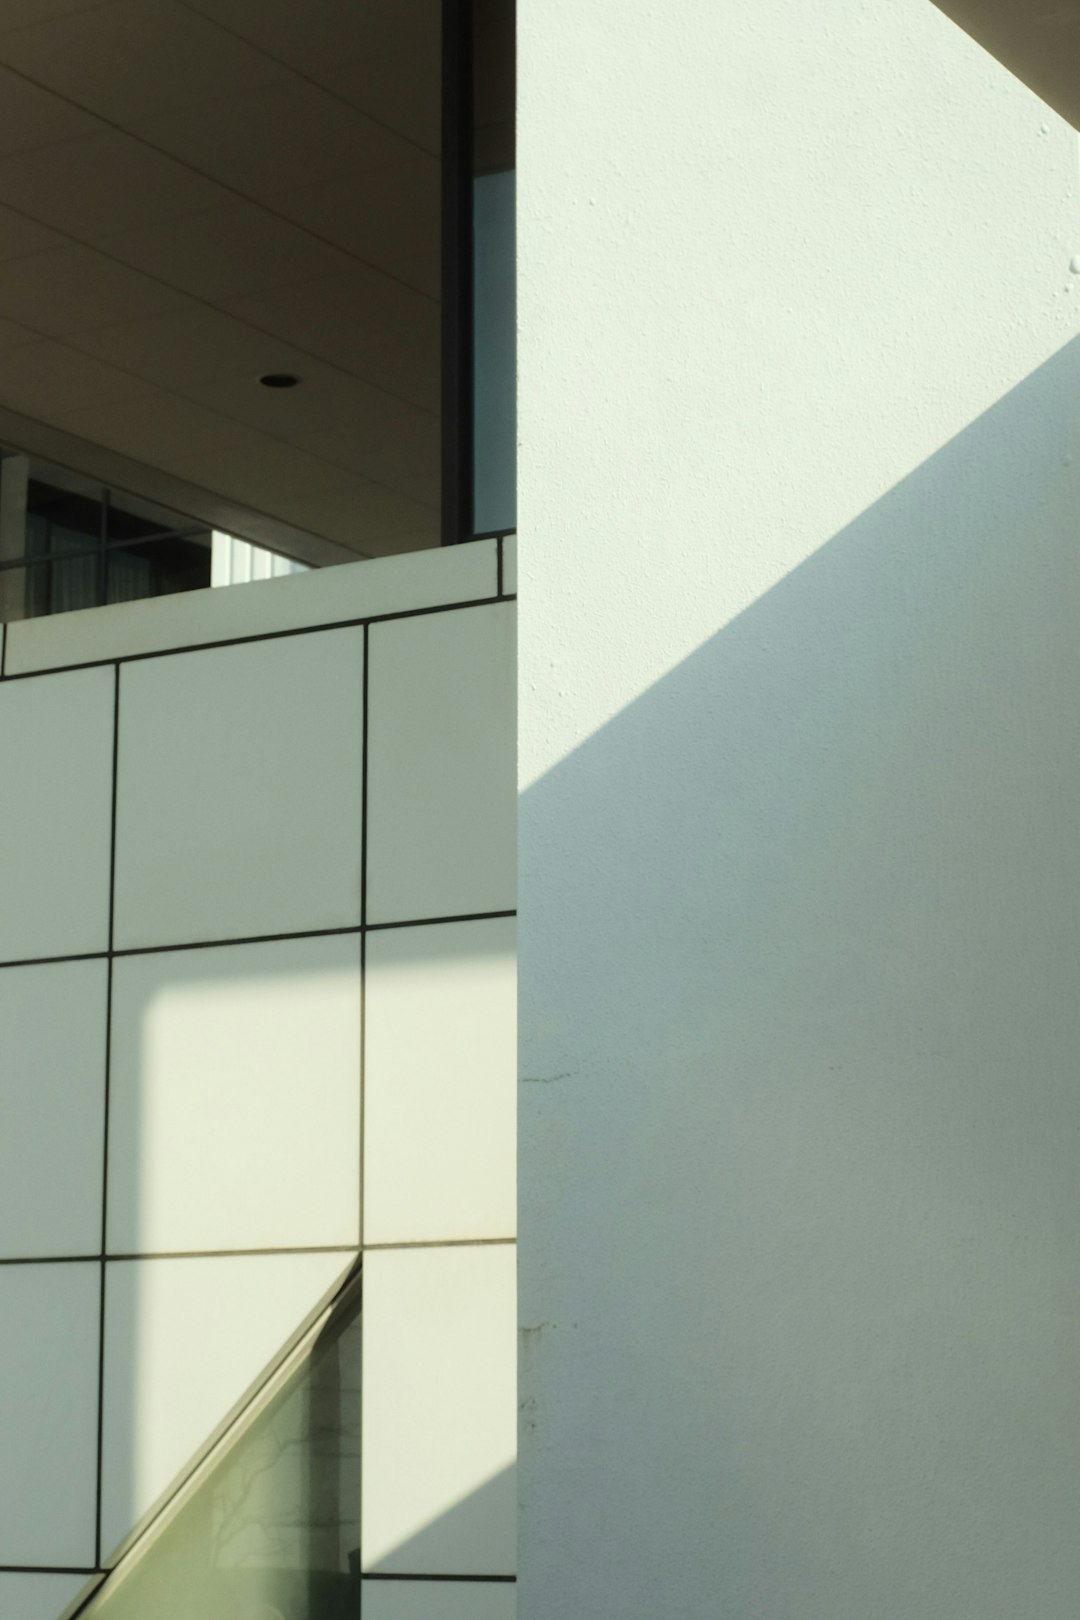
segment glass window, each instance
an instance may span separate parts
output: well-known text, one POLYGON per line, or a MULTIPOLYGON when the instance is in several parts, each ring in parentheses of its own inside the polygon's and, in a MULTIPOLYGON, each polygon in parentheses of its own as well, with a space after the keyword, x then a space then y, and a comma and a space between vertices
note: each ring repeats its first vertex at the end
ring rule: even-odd
POLYGON ((473 530, 477 535, 513 531, 516 523, 515 148, 514 8, 511 0, 474 0, 473 148, 473 177, 473 530))
POLYGON ((220 585, 274 577, 303 569, 301 564, 206 527, 192 519, 129 494, 104 488, 77 474, 16 452, 0 452, 0 623, 220 585))
POLYGON ((82 1611, 85 1620, 353 1620, 360 1613, 360 1294, 358 1277, 348 1288, 298 1365, 272 1386, 216 1448, 163 1528, 151 1527, 82 1611))

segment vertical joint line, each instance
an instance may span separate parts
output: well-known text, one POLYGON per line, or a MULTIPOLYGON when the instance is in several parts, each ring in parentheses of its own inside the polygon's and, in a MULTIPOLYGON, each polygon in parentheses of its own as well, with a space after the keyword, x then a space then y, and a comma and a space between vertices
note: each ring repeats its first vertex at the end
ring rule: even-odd
POLYGON ((107 1215, 108 1202, 110 1073, 111 1063, 116 846, 119 723, 120 667, 118 662, 113 667, 114 677, 111 782, 110 834, 107 949, 106 970, 106 1010, 104 1066, 102 1186, 99 1313, 99 1345, 95 1523, 95 1563, 100 1568, 102 1561, 102 1495, 104 1418, 107 1215))
POLYGON ((361 847, 361 880, 360 913, 361 930, 367 925, 367 874, 368 862, 367 839, 368 805, 368 755, 370 656, 370 626, 365 623, 363 627, 362 663, 361 724, 362 729, 361 746, 361 825, 360 829, 361 847))
POLYGON ((368 849, 369 705, 370 658, 369 654, 370 626, 365 623, 363 630, 361 716, 362 734, 361 824, 360 829, 361 847, 360 1020, 359 1109, 359 1190, 358 1235, 361 1252, 364 1240, 365 1089, 366 1077, 366 941, 368 849))
POLYGON ((497 552, 497 596, 501 599, 504 595, 504 563, 503 559, 504 535, 499 535, 496 540, 497 552))

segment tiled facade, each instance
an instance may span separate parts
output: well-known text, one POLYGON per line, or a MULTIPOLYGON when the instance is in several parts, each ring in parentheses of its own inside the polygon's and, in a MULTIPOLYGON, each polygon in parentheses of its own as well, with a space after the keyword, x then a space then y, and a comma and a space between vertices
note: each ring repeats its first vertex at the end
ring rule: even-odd
POLYGON ((7 1620, 55 1620, 139 1531, 272 1364, 364 1255, 363 1510, 359 1531, 367 1613, 404 1620, 511 1613, 514 1569, 514 619, 508 544, 485 542, 435 553, 8 627, 0 692, 4 825, 19 829, 0 865, 0 1281, 0 1449, 26 1462, 0 1479, 0 1611, 7 1620))

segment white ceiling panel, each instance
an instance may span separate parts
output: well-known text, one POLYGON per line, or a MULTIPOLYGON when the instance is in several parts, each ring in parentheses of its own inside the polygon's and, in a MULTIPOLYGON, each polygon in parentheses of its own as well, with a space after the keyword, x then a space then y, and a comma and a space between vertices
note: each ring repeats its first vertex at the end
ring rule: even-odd
POLYGON ((0 36, 0 60, 82 107, 121 125, 149 113, 230 94, 251 85, 288 76, 285 70, 261 52, 173 0, 113 0, 73 15, 43 18, 32 25, 0 36))
MULTIPOLYGON (((52 420, 61 429, 115 448, 175 477, 205 484, 226 498, 306 528, 306 513, 319 508, 328 492, 360 491, 364 484, 315 457, 200 406, 148 386, 136 399, 118 401, 96 408, 57 413, 52 420)), ((383 490, 388 509, 406 509, 415 528, 424 509, 405 497, 383 490)), ((316 533, 327 532, 312 525, 316 533)))
POLYGON ((0 159, 0 201, 85 242, 93 242, 184 213, 197 213, 223 204, 229 197, 220 187, 121 131, 105 130, 82 140, 71 140, 0 159))
MULTIPOLYGON (((248 202, 232 198, 226 206, 195 215, 183 215, 107 240, 102 245, 108 252, 153 275, 157 275, 197 297, 213 302, 223 298, 342 273, 352 268, 348 254, 314 238, 309 232, 248 202)), ((0 217, 0 253, 3 249, 4 227, 0 217)))
POLYGON ((324 562, 346 548, 363 555, 438 544, 439 447, 440 0, 0 0, 0 419, 17 427, 25 448, 252 539, 324 562), (257 378, 270 371, 294 372, 302 381, 294 390, 266 391, 257 378))
POLYGON ((72 16, 80 12, 92 9, 104 0, 0 0, 0 31, 8 31, 33 25, 45 18, 72 16))
POLYGON ((15 323, 0 319, 0 349, 6 350, 22 344, 31 343, 35 341, 38 335, 15 323))
POLYGON ((210 173, 248 197, 271 204, 280 193, 343 176, 360 181, 367 175, 392 168, 402 152, 414 150, 397 135, 303 79, 292 76, 283 81, 237 92, 221 99, 139 119, 131 126, 141 137, 201 171, 210 173))
POLYGON ((278 437, 345 471, 435 505, 439 497, 439 421, 433 415, 396 400, 350 376, 309 360, 301 372, 302 386, 292 390, 271 390, 260 387, 249 375, 213 378, 179 390, 185 395, 246 424, 278 437))
MULTIPOLYGON (((55 142, 89 136, 97 132, 101 126, 90 114, 6 69, 0 67, 0 156, 28 150, 55 142)), ((0 55, 6 38, 19 37, 0 35, 0 55)))
POLYGON ((428 157, 406 149, 407 156, 391 170, 369 175, 362 183, 339 180, 279 196, 275 206, 280 213, 367 264, 375 266, 434 299, 440 295, 440 178, 437 166, 428 157))
POLYGON ((107 366, 58 342, 47 340, 22 346, 4 354, 0 370, 0 402, 39 417, 50 418, 68 411, 93 407, 145 393, 148 389, 141 381, 107 366))
POLYGON ((439 151, 441 76, 440 0, 393 0, 392 4, 359 5, 356 0, 214 0, 188 0, 204 17, 211 17, 435 154, 439 151))
POLYGON ((147 384, 137 401, 117 401, 104 406, 55 414, 54 424, 64 430, 85 437, 182 478, 198 482, 200 469, 217 468, 232 446, 242 447, 251 433, 241 425, 227 423, 210 411, 147 384))
POLYGON ((437 160, 349 106, 302 79, 295 79, 136 121, 132 127, 148 142, 248 197, 297 220, 296 208, 282 202, 316 188, 333 187, 348 219, 356 215, 370 218, 362 258, 399 275, 417 256, 417 234, 430 251, 422 269, 424 290, 434 291, 430 272, 432 226, 437 226, 439 202, 439 166, 437 160), (428 231, 417 233, 414 220, 430 211, 428 231))
POLYGON ((301 370, 308 358, 302 351, 213 308, 197 305, 143 320, 123 322, 80 334, 71 340, 81 350, 170 390, 205 380, 240 375, 253 392, 269 393, 258 386, 257 377, 267 372, 301 370))
POLYGON ((279 505, 283 514, 323 535, 353 550, 374 556, 398 551, 429 548, 439 545, 439 515, 437 511, 376 487, 356 482, 341 488, 326 488, 305 499, 284 498, 279 505))
POLYGON ((211 526, 319 565, 348 559, 350 553, 344 546, 225 497, 201 484, 180 478, 86 438, 78 436, 0 405, 0 443, 24 449, 111 487, 147 497, 211 526))
POLYGON ((339 365, 392 394, 432 411, 439 409, 439 311, 436 303, 365 267, 358 266, 346 275, 320 279, 301 285, 223 301, 229 311, 334 364, 339 365))
POLYGON ((357 432, 342 426, 330 431, 296 435, 293 442, 335 466, 412 497, 423 504, 436 507, 440 499, 439 423, 434 418, 425 418, 411 425, 409 431, 383 431, 378 423, 357 432))
POLYGON ((73 245, 0 263, 0 316, 25 324, 40 333, 59 337, 127 319, 189 307, 191 301, 182 293, 101 256, 88 247, 73 245))
POLYGON ((8 208, 0 207, 0 260, 7 260, 41 252, 65 245, 65 239, 53 230, 8 208))

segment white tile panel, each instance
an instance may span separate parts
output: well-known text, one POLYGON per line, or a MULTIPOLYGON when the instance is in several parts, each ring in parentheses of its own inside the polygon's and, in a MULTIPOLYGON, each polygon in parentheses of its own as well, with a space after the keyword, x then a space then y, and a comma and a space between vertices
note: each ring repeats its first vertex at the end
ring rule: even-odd
POLYGON ((188 1467, 334 1289, 351 1262, 340 1254, 112 1261, 107 1264, 102 1507, 103 1550, 108 1558, 145 1514, 188 1467))
POLYGON ((120 1254, 354 1244, 359 1241, 360 1119, 360 951, 358 935, 342 935, 120 958, 114 963, 109 1130, 108 1248, 120 1254))
POLYGON ((514 1620, 516 1612, 516 1585, 510 1582, 381 1581, 370 1579, 363 1583, 362 1612, 365 1620, 514 1620))
POLYGON ((164 945, 352 926, 359 922, 362 747, 362 630, 351 628, 131 663, 121 671, 115 908, 115 940, 119 946, 164 945))
POLYGON ((86 1576, 56 1574, 0 1572, 0 1612, 6 1620, 57 1620, 91 1583, 86 1576))
POLYGON ((407 1574, 514 1574, 516 1509, 514 1474, 516 1413, 515 1246, 476 1246, 370 1251, 365 1255, 362 1544, 365 1570, 407 1574))
POLYGON ((368 920, 395 921, 513 909, 515 902, 515 706, 514 607, 506 604, 381 624, 372 628, 369 661, 368 920))
POLYGON ((366 965, 365 1160, 365 1242, 376 1243, 508 1237, 514 1235, 516 1215, 516 1021, 515 920, 492 920, 375 932, 368 936, 366 965))
POLYGON ((107 966, 101 959, 0 969, 0 1228, 0 1257, 96 1255, 101 1245, 102 1185, 105 1124, 105 1074, 107 1006, 107 966))
POLYGON ((113 673, 105 668, 66 673, 62 677, 0 682, 0 822, 6 833, 4 854, 0 859, 0 961, 100 951, 107 947, 112 775, 113 673))
POLYGON ((89 1263, 0 1266, 0 1530, 0 1564, 87 1568, 94 1563, 100 1265, 89 1263))
POLYGON ((412 611, 494 596, 496 587, 495 542, 487 541, 332 567, 289 578, 245 586, 242 590, 207 590, 20 622, 9 627, 7 672, 20 674, 109 658, 125 657, 326 624, 348 619, 412 611))

